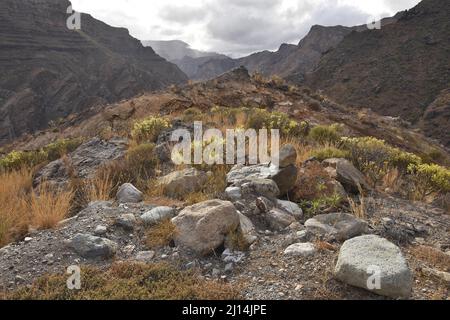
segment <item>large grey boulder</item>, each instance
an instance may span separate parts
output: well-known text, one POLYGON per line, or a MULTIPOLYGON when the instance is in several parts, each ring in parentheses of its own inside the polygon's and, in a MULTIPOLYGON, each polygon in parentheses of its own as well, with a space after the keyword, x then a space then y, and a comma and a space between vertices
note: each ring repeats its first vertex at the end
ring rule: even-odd
POLYGON ((145 213, 141 216, 141 219, 145 225, 154 225, 164 220, 170 219, 174 217, 176 212, 175 208, 162 206, 161 207, 157 207, 145 213))
POLYGON ((194 168, 190 168, 183 170, 179 171, 175 171, 163 177, 159 178, 158 183, 163 187, 165 195, 174 198, 180 198, 191 193, 197 192, 201 191, 208 178, 207 174, 194 168))
POLYGON ((239 212, 238 213, 240 221, 239 227, 242 235, 245 240, 246 244, 249 245, 253 244, 257 239, 257 234, 256 229, 254 225, 250 219, 246 216, 239 212))
POLYGON ((261 164, 259 165, 246 166, 242 165, 235 165, 230 171, 227 175, 227 180, 228 184, 238 185, 242 184, 243 181, 247 181, 253 179, 268 179, 279 171, 277 167, 266 164, 261 164))
POLYGON ((280 191, 280 195, 285 195, 294 188, 297 182, 298 174, 298 169, 295 165, 291 165, 289 166, 284 168, 280 168, 277 173, 273 175, 270 177, 278 186, 280 191))
POLYGON ((407 298, 411 295, 412 287, 412 274, 400 250, 397 246, 385 239, 374 235, 365 235, 346 241, 341 248, 336 266, 334 272, 336 278, 345 283, 371 291, 377 294, 393 298, 407 298))
POLYGON ((244 183, 241 187, 241 192, 244 197, 249 196, 263 196, 267 198, 276 198, 280 193, 279 189, 277 185, 273 180, 267 179, 252 179, 248 182, 244 183))
POLYGON ((296 222, 296 219, 291 215, 277 208, 273 208, 273 209, 264 214, 265 219, 267 222, 270 228, 276 231, 281 231, 292 224, 292 223, 296 222))
POLYGON ((280 149, 279 154, 279 167, 281 168, 285 168, 291 165, 295 165, 296 164, 297 156, 297 152, 294 146, 290 144, 286 144, 280 149))
POLYGON ((139 190, 133 185, 129 183, 124 183, 119 189, 117 193, 116 198, 119 203, 138 203, 143 201, 143 193, 139 190))
POLYGON ((363 220, 357 218, 351 214, 343 213, 331 213, 329 214, 318 215, 306 221, 305 226, 309 232, 317 236, 323 236, 326 238, 332 238, 343 241, 362 234, 367 231, 367 223, 363 220))
POLYGON ((332 178, 334 178, 342 184, 348 191, 353 192, 358 192, 358 185, 365 189, 370 189, 370 187, 366 180, 364 176, 351 162, 345 159, 339 158, 333 158, 322 161, 322 163, 325 168, 328 168, 327 171, 332 178))
POLYGON ((298 220, 303 218, 303 211, 299 206, 299 205, 293 202, 289 201, 281 200, 277 200, 277 204, 276 202, 277 207, 281 209, 295 217, 298 220))
POLYGON ((255 179, 269 179, 274 181, 277 185, 281 195, 285 194, 295 186, 297 180, 298 170, 293 164, 285 168, 280 168, 270 164, 261 164, 249 166, 238 165, 234 166, 227 175, 227 181, 229 185, 238 186, 255 179))
POLYGON ((240 218, 238 213, 233 204, 229 201, 215 200, 210 200, 188 207, 181 211, 179 215, 171 220, 176 227, 175 242, 178 246, 187 248, 200 255, 206 255, 212 252, 224 243, 227 237, 231 233, 236 231, 240 224, 240 218))
POLYGON ((69 239, 68 246, 71 248, 81 256, 85 258, 92 259, 98 258, 105 259, 110 258, 116 254, 117 248, 117 243, 105 238, 98 237, 87 234, 83 234, 79 233, 74 236, 70 241, 69 239))
POLYGON ((127 141, 123 139, 113 139, 106 141, 96 138, 82 144, 74 151, 67 155, 68 162, 61 159, 56 160, 50 163, 38 171, 34 178, 33 185, 36 187, 43 181, 57 188, 62 189, 68 186, 70 174, 74 174, 80 178, 92 178, 100 166, 108 162, 122 158, 125 154, 127 149, 127 141), (70 168, 66 168, 69 163, 70 168))

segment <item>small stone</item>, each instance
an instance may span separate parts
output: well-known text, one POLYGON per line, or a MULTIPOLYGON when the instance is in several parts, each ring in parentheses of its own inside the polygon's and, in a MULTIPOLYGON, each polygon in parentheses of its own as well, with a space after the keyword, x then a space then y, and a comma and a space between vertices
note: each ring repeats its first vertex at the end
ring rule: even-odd
POLYGON ((143 193, 136 188, 136 187, 129 183, 126 183, 121 186, 118 191, 116 197, 119 203, 138 203, 143 201, 143 193))
POLYGON ((108 228, 104 226, 97 226, 96 228, 95 226, 94 234, 98 236, 103 236, 108 232, 108 228))
POLYGON ((228 263, 225 267, 224 269, 225 273, 229 273, 233 271, 233 263, 228 263))
POLYGON ((242 188, 236 187, 228 187, 227 189, 226 187, 225 193, 229 199, 229 200, 234 201, 240 200, 242 198, 241 189, 242 188))
POLYGON ((122 228, 126 230, 133 230, 135 225, 137 221, 135 216, 132 214, 122 214, 124 215, 120 215, 116 220, 115 225, 122 228))
POLYGON ((26 237, 24 240, 24 242, 28 243, 32 241, 34 239, 31 237, 26 237))
POLYGON ((314 244, 310 243, 297 243, 288 247, 284 252, 285 255, 297 256, 301 256, 305 257, 310 256, 316 253, 317 249, 315 248, 314 244))
POLYGON ((86 234, 77 234, 68 242, 68 246, 80 255, 85 258, 108 258, 112 257, 115 253, 117 249, 117 244, 111 240, 86 234))
POLYGON ((170 219, 174 217, 176 212, 175 208, 162 206, 161 207, 157 207, 145 213, 141 216, 141 220, 147 225, 154 225, 164 220, 170 219))
POLYGON ((153 251, 141 251, 136 254, 135 260, 138 261, 145 262, 149 262, 154 258, 155 254, 155 252, 153 251))
POLYGON ((220 274, 221 273, 219 269, 214 268, 212 271, 212 276, 214 277, 218 277, 220 274))

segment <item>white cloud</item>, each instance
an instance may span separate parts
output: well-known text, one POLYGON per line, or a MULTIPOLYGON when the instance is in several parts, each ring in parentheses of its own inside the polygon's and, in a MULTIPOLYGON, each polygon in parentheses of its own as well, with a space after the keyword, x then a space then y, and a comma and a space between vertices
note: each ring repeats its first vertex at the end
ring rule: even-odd
POLYGON ((383 17, 393 15, 398 11, 410 8, 417 4, 420 0, 228 0, 192 0, 188 1, 176 0, 72 0, 74 9, 91 14, 95 17, 114 26, 126 27, 134 37, 143 40, 162 40, 181 39, 197 49, 221 52, 233 55, 242 55, 265 49, 274 50, 282 43, 298 43, 313 24, 333 25, 340 24, 348 26, 366 23, 369 17, 383 17))

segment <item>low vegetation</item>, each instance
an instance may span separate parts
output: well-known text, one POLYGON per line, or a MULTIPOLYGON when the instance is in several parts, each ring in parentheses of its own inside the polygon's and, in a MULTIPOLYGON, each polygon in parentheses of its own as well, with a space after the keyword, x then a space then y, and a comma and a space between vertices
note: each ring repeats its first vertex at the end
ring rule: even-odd
POLYGON ((201 279, 193 272, 177 270, 173 267, 163 264, 116 263, 107 271, 91 267, 84 267, 81 271, 81 290, 69 290, 66 283, 67 279, 67 274, 45 276, 39 279, 31 287, 24 287, 13 292, 0 293, 0 299, 23 300, 223 300, 234 300, 240 298, 238 289, 222 282, 205 280, 201 279))
POLYGON ((131 134, 132 136, 138 143, 143 142, 155 142, 161 132, 171 127, 169 120, 159 117, 149 117, 147 118, 136 122, 133 127, 131 134))
POLYGON ((73 151, 84 141, 80 138, 76 139, 60 139, 38 150, 32 151, 13 151, 0 159, 0 171, 13 170, 17 170, 24 167, 30 168, 49 161, 53 161, 59 159, 64 155, 73 151))
POLYGON ((64 219, 68 214, 71 204, 73 196, 73 191, 61 191, 57 192, 53 191, 44 184, 36 191, 32 191, 32 178, 31 171, 26 169, 22 169, 18 171, 0 173, 0 247, 5 245, 10 242, 23 237, 28 231, 29 226, 40 229, 52 228, 56 226, 58 222, 64 219))
POLYGON ((168 246, 173 240, 176 234, 176 226, 172 223, 170 219, 166 219, 151 227, 146 231, 146 244, 149 249, 153 249, 161 247, 168 246))

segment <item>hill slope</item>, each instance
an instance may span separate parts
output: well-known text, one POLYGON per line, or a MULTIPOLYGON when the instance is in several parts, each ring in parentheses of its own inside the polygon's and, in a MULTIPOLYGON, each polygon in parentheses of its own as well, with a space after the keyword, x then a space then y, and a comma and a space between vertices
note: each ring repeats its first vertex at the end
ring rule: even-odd
MULTIPOLYGON (((424 0, 419 5, 403 14, 397 22, 384 27, 380 30, 368 30, 360 33, 354 32, 348 35, 335 49, 324 56, 316 70, 307 77, 306 83, 316 89, 320 89, 337 101, 355 107, 365 106, 385 115, 399 116, 414 123, 420 123, 423 129, 450 147, 450 136, 446 125, 432 130, 426 129, 430 124, 438 122, 449 111, 433 112, 425 112, 444 88, 449 88, 450 78, 450 2, 438 0, 424 0)), ((441 108, 448 109, 448 104, 443 103, 441 108)))
POLYGON ((24 133, 33 132, 47 126, 50 121, 89 109, 93 105, 112 103, 148 90, 160 89, 170 84, 186 82, 188 78, 176 65, 169 63, 159 56, 150 48, 144 48, 138 40, 131 37, 126 29, 111 27, 85 14, 81 15, 81 30, 73 31, 66 28, 66 19, 70 16, 65 12, 70 5, 70 1, 42 0, 25 1, 3 0, 0 3, 0 145, 24 133))

